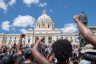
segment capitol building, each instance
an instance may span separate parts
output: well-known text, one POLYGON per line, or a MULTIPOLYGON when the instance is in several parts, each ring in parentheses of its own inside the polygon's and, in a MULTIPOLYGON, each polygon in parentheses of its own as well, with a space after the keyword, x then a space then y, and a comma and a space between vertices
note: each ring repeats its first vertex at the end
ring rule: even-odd
MULTIPOLYGON (((25 44, 31 44, 36 42, 37 38, 38 37, 42 36, 45 37, 44 40, 46 44, 51 44, 55 41, 59 39, 67 39, 73 43, 79 43, 79 38, 78 40, 79 34, 77 33, 65 33, 60 31, 59 29, 55 28, 54 23, 50 17, 50 15, 49 17, 45 11, 43 11, 42 15, 37 19, 37 23, 36 21, 33 31, 32 29, 28 29, 25 35, 27 36, 21 41, 25 44)), ((18 43, 19 42, 19 38, 20 34, 0 34, 0 45, 2 43, 8 45, 10 44, 10 46, 15 43, 18 43)), ((96 26, 88 26, 88 28, 90 28, 95 34, 96 32, 96 26)))

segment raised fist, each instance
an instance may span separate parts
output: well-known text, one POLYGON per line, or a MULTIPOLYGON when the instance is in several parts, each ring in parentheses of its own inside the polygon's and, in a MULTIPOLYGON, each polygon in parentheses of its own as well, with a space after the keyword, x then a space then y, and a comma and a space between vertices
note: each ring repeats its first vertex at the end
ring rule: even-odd
POLYGON ((39 39, 42 43, 44 41, 44 37, 39 37, 39 39))
POLYGON ((80 17, 77 15, 76 15, 72 18, 76 21, 74 22, 80 21, 80 17))
POLYGON ((21 34, 20 37, 23 38, 25 37, 25 34, 21 34))

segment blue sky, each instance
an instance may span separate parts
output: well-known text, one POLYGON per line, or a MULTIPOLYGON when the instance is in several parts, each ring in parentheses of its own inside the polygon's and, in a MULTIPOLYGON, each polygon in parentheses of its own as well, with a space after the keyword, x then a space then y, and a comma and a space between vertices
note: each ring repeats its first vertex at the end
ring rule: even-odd
POLYGON ((26 23, 25 21, 27 19, 29 23, 30 21, 32 25, 33 23, 32 24, 31 20, 34 22, 34 18, 36 21, 38 18, 42 13, 43 8, 45 8, 46 12, 52 19, 55 25, 55 27, 59 28, 60 29, 65 27, 67 23, 67 25, 69 24, 73 25, 75 24, 73 20, 73 16, 76 15, 80 14, 80 11, 85 11, 85 12, 88 16, 88 25, 92 25, 95 26, 96 24, 96 12, 95 14, 96 8, 96 0, 0 0, 0 25, 1 23, 0 28, 0 33, 6 33, 4 32, 13 33, 20 33, 20 30, 23 31, 28 28, 32 28, 33 27, 29 25, 31 24, 29 24, 25 25, 25 24, 21 26, 19 25, 17 25, 20 20, 20 19, 26 23), (22 19, 20 18, 26 18, 25 20, 22 19), (29 18, 31 19, 29 19, 28 18, 29 18), (18 23, 15 23, 16 22, 18 23))

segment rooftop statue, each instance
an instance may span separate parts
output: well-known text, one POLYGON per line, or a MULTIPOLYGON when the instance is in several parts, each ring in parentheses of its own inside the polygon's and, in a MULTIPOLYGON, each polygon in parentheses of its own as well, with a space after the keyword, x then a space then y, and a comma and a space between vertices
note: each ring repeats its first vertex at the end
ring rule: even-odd
POLYGON ((80 19, 85 26, 87 26, 88 20, 87 16, 84 12, 83 10, 80 14, 80 19))

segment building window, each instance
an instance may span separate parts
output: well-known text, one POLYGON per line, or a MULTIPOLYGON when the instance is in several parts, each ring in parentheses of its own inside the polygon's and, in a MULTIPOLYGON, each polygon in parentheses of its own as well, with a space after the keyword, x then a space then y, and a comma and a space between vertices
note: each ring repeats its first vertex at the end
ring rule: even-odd
POLYGON ((52 37, 48 37, 49 43, 52 43, 52 37))
POLYGON ((6 38, 7 40, 7 37, 6 38))
POLYGON ((60 38, 63 39, 63 37, 60 38))
POLYGON ((15 39, 16 41, 16 36, 15 39))
POLYGON ((40 24, 39 27, 40 29, 40 24))
POLYGON ((12 40, 10 38, 9 42, 10 44, 12 40))
POLYGON ((48 27, 49 29, 49 24, 48 27))
POLYGON ((68 37, 65 38, 68 39, 68 37))
POLYGON ((29 35, 28 39, 28 43, 30 43, 30 39, 31 40, 29 35))
POLYGON ((7 37, 6 36, 4 40, 6 44, 7 41, 7 37))

